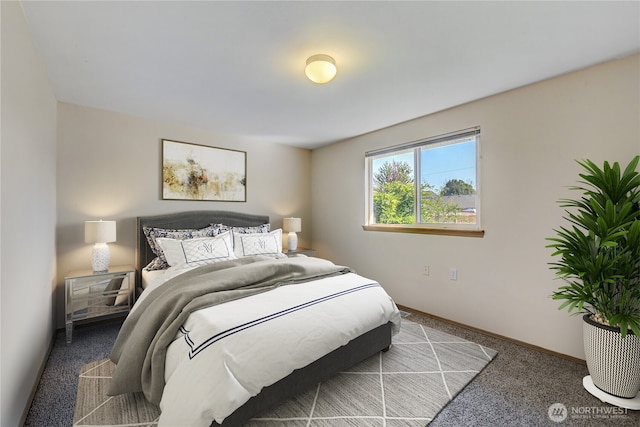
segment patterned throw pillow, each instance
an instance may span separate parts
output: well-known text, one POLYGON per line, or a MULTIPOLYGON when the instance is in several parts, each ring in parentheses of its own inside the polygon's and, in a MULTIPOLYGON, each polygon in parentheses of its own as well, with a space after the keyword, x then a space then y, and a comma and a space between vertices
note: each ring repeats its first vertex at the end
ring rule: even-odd
POLYGON ((258 226, 246 227, 234 227, 223 224, 212 224, 212 226, 220 228, 220 232, 231 231, 234 233, 239 234, 267 233, 270 232, 270 224, 266 223, 258 226))
POLYGON ((171 267, 180 266, 197 266, 236 258, 234 254, 231 238, 231 232, 226 232, 214 237, 207 237, 182 240, 163 238, 158 238, 157 241, 162 248, 167 261, 171 267))
POLYGON ((282 229, 278 229, 267 233, 239 233, 233 232, 234 248, 236 257, 242 257, 259 255, 278 256, 282 251, 282 229))
POLYGON ((152 250, 157 257, 144 268, 149 271, 167 269, 169 265, 160 246, 157 242, 157 238, 167 238, 171 239, 184 240, 203 237, 214 237, 222 232, 218 225, 211 225, 201 229, 166 229, 151 227, 143 227, 143 231, 152 250))

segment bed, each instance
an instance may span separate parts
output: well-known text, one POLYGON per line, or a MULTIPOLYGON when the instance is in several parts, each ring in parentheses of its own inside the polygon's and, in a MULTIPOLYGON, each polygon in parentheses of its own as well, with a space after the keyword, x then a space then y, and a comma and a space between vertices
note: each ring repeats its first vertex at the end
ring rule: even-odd
MULTIPOLYGON (((194 276, 186 279, 190 286, 180 288, 179 298, 192 291, 190 285, 203 278, 229 276, 236 270, 261 271, 263 267, 289 269, 308 268, 314 273, 291 285, 279 286, 244 297, 233 297, 228 301, 190 313, 163 355, 162 367, 166 383, 162 392, 160 424, 175 424, 179 420, 181 425, 240 426, 257 415, 375 354, 390 347, 392 334, 399 329, 400 315, 392 300, 376 282, 320 259, 290 259, 282 254, 272 257, 249 253, 245 256, 212 264, 207 263, 180 276, 194 276), (233 333, 224 336, 230 343, 201 346, 205 351, 222 355, 224 359, 219 368, 209 361, 194 362, 195 358, 187 363, 183 353, 195 354, 194 337, 204 318, 214 311, 226 322, 237 313, 258 318, 261 322, 239 318, 237 327, 224 326, 233 333), (290 345, 287 355, 294 354, 295 363, 302 364, 292 369, 279 361, 275 355, 281 345, 290 345), (324 305, 329 298, 302 296, 305 292, 317 293, 320 289, 333 292, 331 299, 339 300, 338 307, 324 305), (297 316, 307 316, 310 327, 295 341, 295 328, 307 328, 297 316), (182 405, 192 405, 191 401, 181 400, 186 393, 205 409, 183 409, 182 405), (197 379, 184 368, 201 362, 197 379), (326 334, 330 344, 319 344, 318 334, 326 334), (188 422, 183 417, 195 411, 203 411, 188 422), (249 355, 249 347, 260 348, 264 346, 257 355, 249 355), (276 334, 275 345, 266 343, 271 333, 276 334), (217 403, 228 394, 233 402, 217 403), (277 304, 286 304, 296 310, 283 310, 277 304), (182 380, 184 372, 192 376, 191 380, 182 380), (272 309, 270 299, 274 298, 279 301, 272 309), (245 363, 236 369, 230 365, 237 363, 245 363), (331 274, 324 274, 325 267, 331 270, 331 274), (187 383, 174 386, 179 380, 187 383), (330 324, 335 321, 339 328, 330 324)), ((269 216, 223 211, 189 211, 170 214, 139 217, 137 223, 137 270, 145 289, 133 309, 123 328, 132 333, 138 328, 146 328, 145 316, 155 302, 149 301, 165 289, 177 289, 173 284, 177 279, 169 273, 173 269, 145 272, 145 267, 157 258, 149 244, 144 229, 201 230, 216 224, 223 224, 239 233, 229 232, 237 254, 239 245, 246 245, 259 227, 264 237, 278 234, 282 230, 269 230, 269 216), (162 274, 168 274, 167 286, 163 286, 162 274)), ((125 344, 120 346, 117 340, 112 357, 117 365, 114 383, 121 368, 120 378, 132 377, 122 357, 143 358, 125 344)), ((145 390, 145 395, 153 402, 159 398, 145 390)), ((118 394, 123 390, 111 390, 109 394, 118 394)), ((207 240, 196 236, 194 242, 207 240)), ((207 337, 214 332, 203 332, 207 337)), ((181 243, 185 247, 193 242, 181 243)), ((153 356, 144 360, 156 360, 153 356)))

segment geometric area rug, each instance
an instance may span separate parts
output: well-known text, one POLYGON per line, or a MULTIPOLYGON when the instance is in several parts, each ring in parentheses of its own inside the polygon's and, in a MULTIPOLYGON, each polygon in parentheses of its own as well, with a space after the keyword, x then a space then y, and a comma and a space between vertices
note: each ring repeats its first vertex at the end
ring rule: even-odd
MULTIPOLYGON (((382 352, 343 372, 249 421, 245 427, 323 426, 422 427, 430 423, 441 410, 495 357, 497 352, 481 345, 402 319, 401 331, 393 337, 393 344, 388 352, 382 352)), ((157 426, 160 410, 147 401, 140 392, 112 397, 106 394, 115 365, 106 358, 83 366, 80 374, 73 426, 157 426)))

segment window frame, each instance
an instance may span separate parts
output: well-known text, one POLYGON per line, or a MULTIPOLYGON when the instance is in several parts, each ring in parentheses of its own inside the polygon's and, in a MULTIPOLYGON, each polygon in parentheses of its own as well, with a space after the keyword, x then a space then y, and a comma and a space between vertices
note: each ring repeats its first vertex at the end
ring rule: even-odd
POLYGON ((366 231, 375 231, 458 236, 473 237, 484 237, 484 231, 481 226, 481 211, 480 152, 480 126, 462 130, 370 151, 365 153, 365 189, 366 193, 365 200, 365 223, 362 227, 366 231), (452 141, 475 137, 475 156, 476 224, 423 223, 415 222, 421 218, 421 158, 420 153, 423 148, 435 145, 449 145, 452 141), (413 150, 414 194, 414 224, 379 224, 374 222, 373 183, 373 161, 381 156, 399 154, 413 150))

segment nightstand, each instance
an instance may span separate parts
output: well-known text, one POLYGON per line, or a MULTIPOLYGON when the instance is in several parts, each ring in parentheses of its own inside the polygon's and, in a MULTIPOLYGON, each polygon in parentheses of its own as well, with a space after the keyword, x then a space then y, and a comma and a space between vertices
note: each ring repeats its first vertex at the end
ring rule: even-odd
POLYGON ((312 249, 298 247, 295 251, 291 251, 287 249, 283 249, 283 253, 289 257, 294 257, 299 255, 303 255, 311 257, 313 257, 316 255, 316 251, 312 249))
POLYGON ((129 265, 111 267, 105 272, 98 272, 94 273, 91 269, 72 271, 65 278, 65 308, 66 316, 65 323, 67 344, 71 344, 74 322, 86 321, 90 319, 95 319, 113 317, 125 315, 129 312, 134 302, 135 278, 135 268, 129 265))

